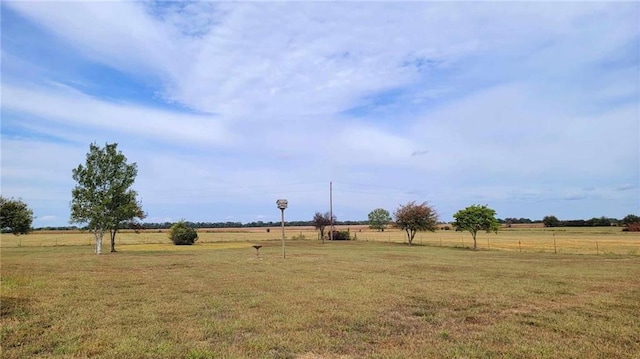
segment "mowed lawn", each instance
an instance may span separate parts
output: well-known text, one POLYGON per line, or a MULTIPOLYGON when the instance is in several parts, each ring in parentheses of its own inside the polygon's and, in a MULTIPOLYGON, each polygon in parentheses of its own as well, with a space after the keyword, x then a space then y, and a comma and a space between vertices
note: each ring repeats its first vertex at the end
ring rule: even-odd
POLYGON ((287 258, 283 261, 280 242, 265 240, 258 259, 250 242, 202 243, 182 248, 167 244, 134 244, 118 246, 118 253, 95 256, 90 246, 4 247, 1 253, 1 341, 3 358, 427 358, 636 358, 640 357, 640 256, 625 254, 577 254, 479 250, 423 245, 411 246, 381 241, 326 242, 310 240, 287 241, 287 258))

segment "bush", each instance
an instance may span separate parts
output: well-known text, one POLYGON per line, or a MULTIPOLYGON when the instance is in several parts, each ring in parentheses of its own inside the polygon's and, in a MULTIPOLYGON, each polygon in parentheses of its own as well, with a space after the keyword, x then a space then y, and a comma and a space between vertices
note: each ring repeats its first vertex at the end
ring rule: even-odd
POLYGON ((192 245, 197 241, 198 237, 196 230, 188 226, 184 221, 180 221, 171 226, 169 236, 172 241, 175 245, 192 245))
POLYGON ((634 232, 640 232, 640 222, 636 222, 634 223, 629 223, 623 230, 623 231, 634 232))
POLYGON ((548 215, 543 218, 542 221, 545 227, 556 227, 560 226, 560 222, 558 218, 557 217, 552 215, 548 215))
MULTIPOLYGON (((333 231, 333 240, 350 240, 350 232, 348 231, 333 231)), ((329 233, 329 237, 327 238, 331 238, 331 233, 329 233)))

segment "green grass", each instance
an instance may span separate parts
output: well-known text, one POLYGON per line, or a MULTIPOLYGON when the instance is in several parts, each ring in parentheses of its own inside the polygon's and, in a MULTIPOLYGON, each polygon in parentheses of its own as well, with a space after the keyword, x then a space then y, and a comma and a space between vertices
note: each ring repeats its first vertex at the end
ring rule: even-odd
POLYGON ((288 241, 286 261, 281 258, 280 242, 265 240, 258 260, 250 243, 201 243, 188 247, 154 244, 122 245, 116 254, 93 255, 90 246, 24 247, 2 248, 1 337, 2 358, 66 358, 70 357, 125 358, 466 358, 636 358, 640 350, 640 257, 631 255, 602 255, 499 251, 474 251, 458 248, 365 241, 348 242, 288 241))

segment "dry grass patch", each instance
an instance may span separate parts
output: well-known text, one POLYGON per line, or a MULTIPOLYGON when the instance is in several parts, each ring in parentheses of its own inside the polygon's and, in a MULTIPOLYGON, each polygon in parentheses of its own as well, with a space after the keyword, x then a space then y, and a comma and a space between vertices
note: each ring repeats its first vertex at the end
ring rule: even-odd
POLYGON ((5 248, 2 252, 1 344, 3 358, 39 357, 44 358, 88 357, 107 358, 395 358, 456 357, 479 358, 599 358, 603 357, 632 358, 640 351, 640 290, 637 279, 640 275, 640 258, 635 256, 575 255, 466 250, 370 242, 326 243, 299 241, 287 244, 287 260, 282 260, 279 242, 265 242, 258 261, 249 243, 198 244, 186 247, 157 245, 126 245, 119 253, 96 256, 84 247, 57 247, 5 248))
MULTIPOLYGON (((535 252, 577 254, 613 254, 640 255, 640 232, 622 232, 620 227, 553 228, 518 227, 514 228, 504 228, 497 234, 478 233, 478 246, 480 250, 501 250, 523 252, 535 252)), ((49 246, 93 245, 93 236, 89 232, 71 231, 42 231, 24 236, 0 235, 0 248, 49 246)), ((280 228, 272 228, 270 232, 263 228, 238 228, 236 229, 198 229, 199 244, 244 242, 245 243, 270 243, 281 239, 280 228)), ((415 245, 442 247, 467 248, 473 247, 470 233, 450 230, 440 230, 434 233, 418 233, 414 241, 415 245)), ((349 230, 352 238, 358 241, 396 243, 406 243, 406 234, 396 229, 388 229, 383 232, 373 231, 364 226, 337 226, 338 230, 349 230)), ((153 244, 172 244, 165 230, 145 230, 138 233, 124 229, 116 238, 116 247, 120 249, 128 245, 153 244)), ((313 243, 318 239, 317 232, 311 227, 286 227, 285 235, 288 241, 295 242, 302 240, 313 243)))

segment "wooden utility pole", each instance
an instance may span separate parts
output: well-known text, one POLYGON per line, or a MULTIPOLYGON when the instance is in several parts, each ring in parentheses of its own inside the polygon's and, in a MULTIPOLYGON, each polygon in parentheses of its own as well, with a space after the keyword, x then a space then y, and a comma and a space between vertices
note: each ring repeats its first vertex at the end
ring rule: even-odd
POLYGON ((330 240, 333 240, 333 235, 334 227, 333 220, 332 201, 332 181, 330 181, 330 240))

